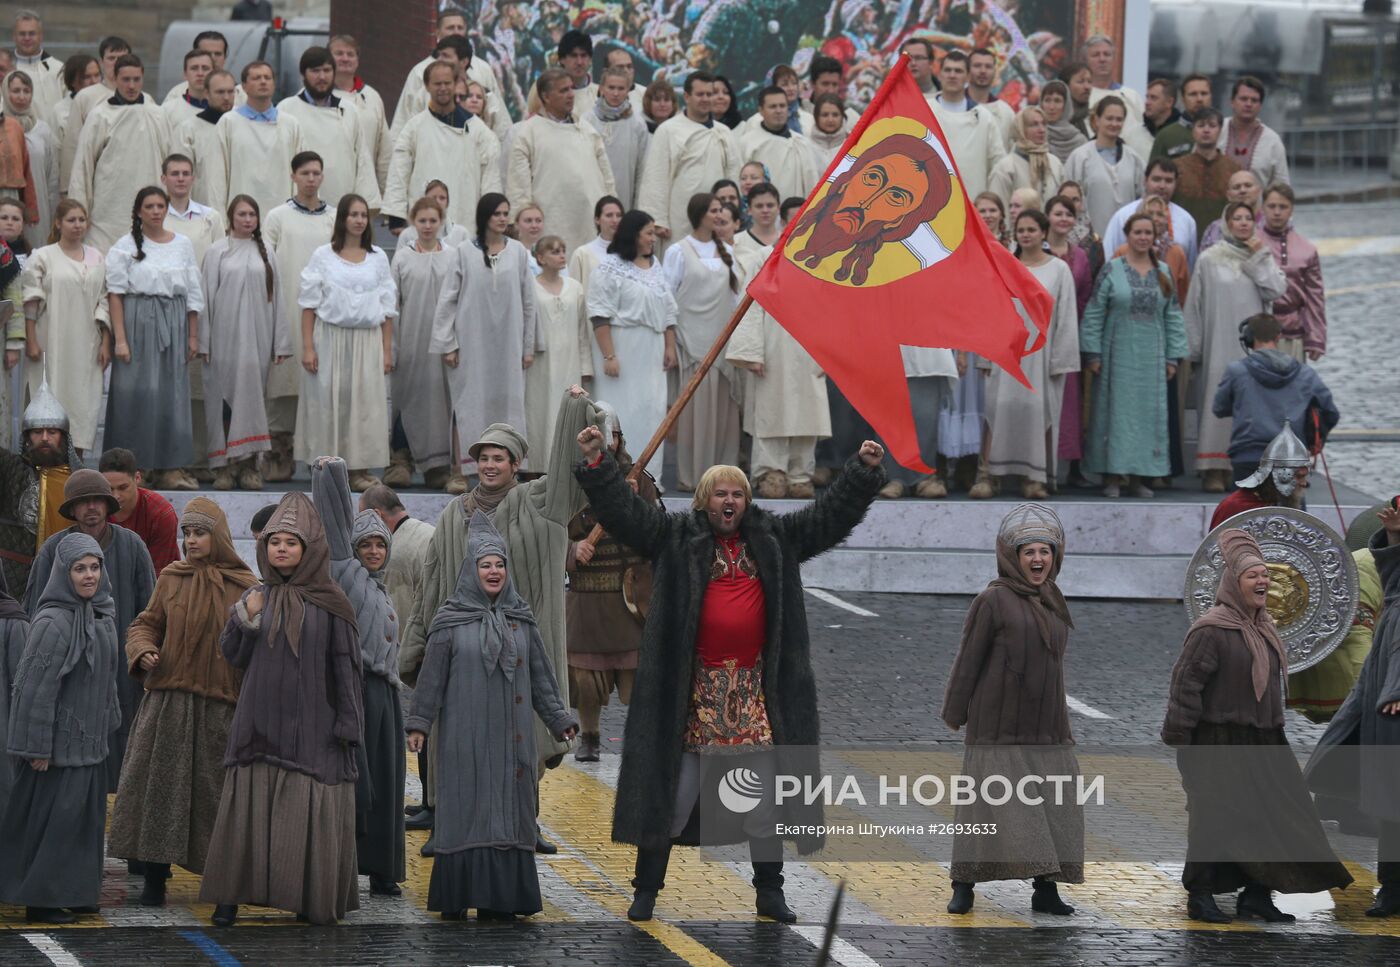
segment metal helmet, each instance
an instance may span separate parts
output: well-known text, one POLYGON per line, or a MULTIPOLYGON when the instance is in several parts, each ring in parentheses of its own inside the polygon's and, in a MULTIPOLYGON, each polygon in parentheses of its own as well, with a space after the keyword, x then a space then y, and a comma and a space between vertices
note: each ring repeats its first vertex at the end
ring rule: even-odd
POLYGON ((37 392, 24 411, 22 421, 22 430, 27 431, 35 429, 57 429, 67 434, 70 430, 69 417, 58 400, 52 393, 47 384, 45 375, 37 392))
POLYGON ((602 424, 600 428, 603 434, 605 446, 611 447, 613 434, 621 431, 619 416, 615 408, 609 403, 600 400, 594 402, 594 407, 602 418, 602 424))
POLYGON ((1295 469, 1310 466, 1311 457, 1304 443, 1291 429, 1290 421, 1285 420, 1279 434, 1268 444, 1254 474, 1243 480, 1236 482, 1236 486, 1245 489, 1257 488, 1272 476, 1276 488, 1285 496, 1291 495, 1296 486, 1295 469))

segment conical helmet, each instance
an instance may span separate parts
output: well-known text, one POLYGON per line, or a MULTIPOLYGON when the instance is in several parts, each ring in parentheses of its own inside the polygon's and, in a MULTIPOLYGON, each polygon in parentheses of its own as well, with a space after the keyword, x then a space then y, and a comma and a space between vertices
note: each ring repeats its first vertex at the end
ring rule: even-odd
POLYGON ((50 390, 45 376, 41 380, 40 387, 23 413, 22 430, 26 431, 34 429, 57 429, 66 433, 71 429, 68 416, 60 403, 50 390))
MULTIPOLYGON (((1266 448, 1255 473, 1244 480, 1235 482, 1239 488, 1250 489, 1258 487, 1275 471, 1287 471, 1280 476, 1291 479, 1293 470, 1311 465, 1311 457, 1304 443, 1292 430, 1290 421, 1285 420, 1281 430, 1266 448)), ((1292 492, 1292 486, 1285 490, 1281 485, 1279 490, 1286 495, 1292 492)), ((1279 479, 1276 475, 1275 482, 1279 484, 1279 479)))

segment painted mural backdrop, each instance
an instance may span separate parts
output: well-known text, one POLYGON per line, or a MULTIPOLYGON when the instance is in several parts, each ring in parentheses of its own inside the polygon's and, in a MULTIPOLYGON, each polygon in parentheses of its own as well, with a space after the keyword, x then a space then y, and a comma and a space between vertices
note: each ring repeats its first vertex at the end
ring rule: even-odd
POLYGON ((465 11, 475 50, 491 63, 513 116, 522 116, 527 87, 540 71, 554 63, 557 42, 567 29, 582 29, 594 38, 596 63, 608 47, 623 47, 632 53, 640 84, 662 77, 678 88, 691 70, 706 69, 728 77, 748 113, 773 66, 790 63, 805 77, 811 58, 819 53, 834 57, 845 65, 850 103, 863 110, 906 38, 925 35, 941 50, 987 47, 999 53, 1001 97, 1014 105, 1036 97, 1039 87, 1069 61, 1077 40, 1099 30, 1120 37, 1122 0, 704 0, 632 0, 614 3, 584 0, 439 0, 441 8, 465 11))

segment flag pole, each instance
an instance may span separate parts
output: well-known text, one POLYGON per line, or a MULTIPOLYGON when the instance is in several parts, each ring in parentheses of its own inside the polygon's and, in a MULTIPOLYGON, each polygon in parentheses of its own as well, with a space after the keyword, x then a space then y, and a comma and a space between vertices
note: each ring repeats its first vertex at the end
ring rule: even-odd
MULTIPOLYGON (((670 432, 679 416, 689 403, 710 370, 718 360, 727 343, 753 302, 753 297, 746 294, 729 321, 700 363, 695 373, 680 393, 640 456, 636 458, 627 479, 636 481, 670 432)), ((596 525, 584 541, 594 547, 605 533, 601 525, 596 525)))

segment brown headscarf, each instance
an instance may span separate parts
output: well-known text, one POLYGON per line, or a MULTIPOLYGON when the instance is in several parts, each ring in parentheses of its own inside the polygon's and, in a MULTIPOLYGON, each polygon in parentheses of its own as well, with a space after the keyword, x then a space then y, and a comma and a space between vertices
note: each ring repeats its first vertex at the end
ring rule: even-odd
POLYGON ((308 602, 345 620, 355 628, 354 608, 329 571, 330 552, 322 521, 309 498, 299 492, 288 492, 282 499, 258 538, 257 558, 267 596, 264 620, 270 622, 268 640, 270 647, 275 646, 279 629, 294 655, 298 655, 305 607, 308 602), (286 578, 270 564, 267 551, 268 539, 275 533, 288 533, 300 538, 304 547, 301 559, 291 575, 286 578))
POLYGON ((1270 670, 1268 651, 1271 647, 1278 655, 1281 672, 1287 674, 1287 651, 1277 632, 1274 621, 1266 607, 1258 607, 1241 592, 1238 579, 1251 567, 1266 563, 1261 550, 1253 537, 1243 530, 1233 528, 1221 532, 1216 539, 1225 562, 1213 607, 1194 622, 1190 630, 1211 627, 1238 631, 1251 657, 1251 676, 1256 701, 1261 701, 1268 687, 1270 670))
POLYGON ((206 636, 216 641, 227 619, 227 599, 232 597, 235 601, 242 591, 257 583, 256 577, 237 554, 226 515, 220 506, 208 498, 196 496, 186 504, 180 517, 180 527, 193 526, 209 531, 213 539, 210 554, 205 558, 193 561, 186 559, 171 563, 163 572, 193 582, 186 588, 189 618, 183 636, 193 640, 203 640, 206 636))
POLYGON ((989 583, 989 587, 1003 587, 1022 597, 1033 600, 1041 606, 1032 610, 1043 641, 1048 648, 1054 647, 1048 615, 1054 615, 1071 629, 1073 625, 1066 600, 1055 582, 1063 562, 1065 540, 1062 523, 1052 509, 1040 504, 1026 503, 1015 508, 1003 519, 996 542, 996 556, 998 577, 989 583), (1027 543, 1045 542, 1053 549, 1050 576, 1038 587, 1032 584, 1021 569, 1018 559, 1019 548, 1027 543))

